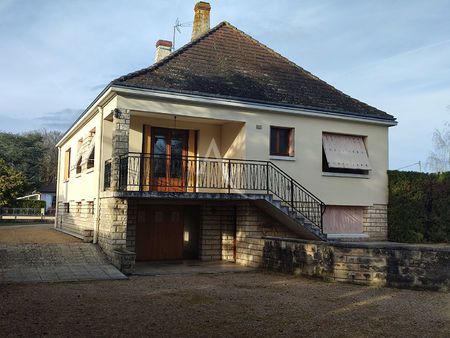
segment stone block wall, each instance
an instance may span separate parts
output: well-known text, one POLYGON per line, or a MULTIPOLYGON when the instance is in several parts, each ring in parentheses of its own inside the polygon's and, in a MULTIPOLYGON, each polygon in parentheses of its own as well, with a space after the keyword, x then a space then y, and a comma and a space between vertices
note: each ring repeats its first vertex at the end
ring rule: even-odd
POLYGON ((199 258, 203 261, 213 261, 217 260, 234 261, 234 207, 232 204, 212 202, 210 203, 206 203, 201 207, 202 213, 201 220, 199 258))
POLYGON ((126 238, 126 246, 127 250, 135 252, 135 249, 136 235, 137 217, 138 201, 135 199, 128 199, 127 223, 126 238))
POLYGON ((252 203, 247 201, 241 201, 237 202, 209 202, 202 205, 202 216, 200 240, 200 259, 208 261, 221 260, 230 261, 234 261, 234 233, 236 228, 236 263, 243 265, 256 267, 261 265, 264 242, 261 236, 279 236, 295 238, 297 235, 293 233, 252 203))
POLYGON ((266 237, 264 243, 263 262, 262 266, 266 269, 321 278, 327 280, 369 285, 398 287, 402 288, 425 289, 444 291, 450 291, 450 247, 387 244, 339 243, 311 242, 295 239, 285 239, 266 237))
POLYGON ((96 206, 94 201, 85 201, 83 200, 79 202, 72 201, 65 203, 60 201, 57 206, 58 209, 56 227, 82 237, 84 242, 92 242, 95 223, 95 216, 94 214, 96 206))
POLYGON ((256 267, 261 266, 264 243, 261 236, 276 236, 290 238, 295 238, 299 236, 294 233, 260 209, 251 202, 247 201, 242 201, 237 206, 237 257, 236 262, 242 265, 256 267))
POLYGON ((376 241, 381 240, 387 240, 388 234, 387 206, 388 205, 374 205, 370 207, 363 207, 363 233, 368 235, 370 240, 376 241))
POLYGON ((130 110, 120 109, 114 109, 113 114, 112 146, 111 171, 111 177, 110 190, 117 190, 119 186, 120 156, 128 153, 129 149, 129 140, 130 118, 130 110))
POLYGON ((127 199, 109 197, 100 199, 100 216, 98 240, 98 244, 109 257, 113 257, 113 250, 126 250, 127 238, 128 207, 128 203, 127 199))

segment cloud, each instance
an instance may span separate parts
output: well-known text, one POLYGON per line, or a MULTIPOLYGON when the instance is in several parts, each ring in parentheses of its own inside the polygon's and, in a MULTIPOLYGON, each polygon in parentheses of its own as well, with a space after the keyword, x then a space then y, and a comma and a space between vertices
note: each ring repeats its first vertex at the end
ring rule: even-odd
POLYGON ((19 133, 43 128, 53 130, 66 131, 75 121, 81 114, 83 110, 81 109, 75 109, 67 108, 60 111, 43 114, 36 117, 26 119, 0 115, 0 131, 7 132, 19 133))
POLYGON ((57 129, 63 131, 67 130, 75 121, 79 117, 83 111, 83 109, 73 109, 67 108, 60 111, 48 113, 38 117, 34 119, 36 122, 40 123, 42 127, 52 129, 57 129))

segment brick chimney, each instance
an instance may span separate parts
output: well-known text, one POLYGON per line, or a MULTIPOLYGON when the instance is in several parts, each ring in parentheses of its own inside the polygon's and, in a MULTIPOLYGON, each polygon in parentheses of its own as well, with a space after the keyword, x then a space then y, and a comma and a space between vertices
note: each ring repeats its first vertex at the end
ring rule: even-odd
POLYGON ((205 33, 210 29, 210 11, 211 7, 209 3, 200 1, 195 5, 194 9, 195 13, 191 41, 196 39, 205 33))
POLYGON ((167 56, 170 55, 171 51, 172 43, 171 41, 163 40, 159 40, 156 42, 156 46, 155 63, 157 63, 158 62, 167 56))

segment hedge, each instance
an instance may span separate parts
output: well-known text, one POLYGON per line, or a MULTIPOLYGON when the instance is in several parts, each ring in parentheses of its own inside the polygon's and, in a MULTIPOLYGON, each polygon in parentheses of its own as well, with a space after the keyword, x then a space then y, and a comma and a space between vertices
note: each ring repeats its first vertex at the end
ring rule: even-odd
POLYGON ((11 207, 20 208, 46 208, 46 201, 40 200, 28 200, 22 199, 20 200, 16 200, 13 206, 11 207))
POLYGON ((450 172, 439 174, 431 174, 414 172, 392 171, 388 171, 389 185, 388 226, 388 234, 389 240, 399 242, 419 243, 430 242, 450 242, 450 172))

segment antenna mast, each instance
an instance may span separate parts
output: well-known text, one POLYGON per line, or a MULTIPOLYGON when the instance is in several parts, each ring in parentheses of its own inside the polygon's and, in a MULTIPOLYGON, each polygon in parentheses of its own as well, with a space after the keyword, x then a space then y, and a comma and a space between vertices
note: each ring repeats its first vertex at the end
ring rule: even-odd
POLYGON ((173 27, 173 34, 172 47, 171 51, 172 53, 175 49, 175 45, 176 31, 178 31, 178 33, 181 33, 180 27, 188 27, 192 26, 192 22, 188 22, 182 23, 180 22, 179 18, 177 18, 174 26, 173 27))

